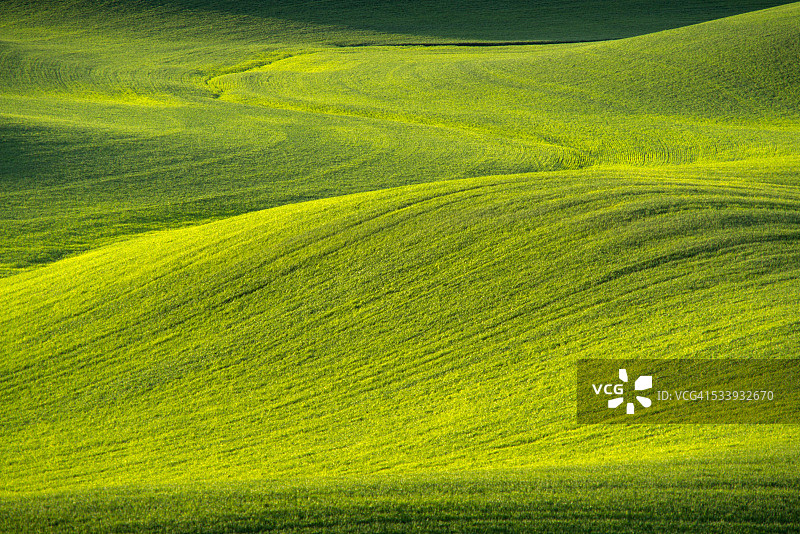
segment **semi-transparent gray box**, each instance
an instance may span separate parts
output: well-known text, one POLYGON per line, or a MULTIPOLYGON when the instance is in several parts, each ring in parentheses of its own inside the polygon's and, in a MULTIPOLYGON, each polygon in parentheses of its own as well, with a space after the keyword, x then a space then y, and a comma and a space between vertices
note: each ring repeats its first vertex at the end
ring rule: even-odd
POLYGON ((615 423, 692 424, 797 424, 800 420, 800 359, 582 359, 577 361, 577 424, 615 423))

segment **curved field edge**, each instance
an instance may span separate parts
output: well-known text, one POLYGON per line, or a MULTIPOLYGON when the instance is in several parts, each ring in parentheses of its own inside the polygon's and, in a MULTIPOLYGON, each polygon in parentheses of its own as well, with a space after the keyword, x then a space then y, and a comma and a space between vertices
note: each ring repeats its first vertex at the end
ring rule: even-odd
POLYGON ((0 470, 5 491, 327 475, 405 474, 696 457, 715 457, 727 450, 759 458, 793 454, 800 435, 794 426, 576 426, 573 364, 578 357, 695 357, 786 358, 796 354, 800 332, 800 195, 796 186, 759 182, 765 170, 737 165, 646 170, 629 167, 497 177, 419 185, 279 207, 200 226, 145 235, 0 281, 0 404, 4 417, 0 470))

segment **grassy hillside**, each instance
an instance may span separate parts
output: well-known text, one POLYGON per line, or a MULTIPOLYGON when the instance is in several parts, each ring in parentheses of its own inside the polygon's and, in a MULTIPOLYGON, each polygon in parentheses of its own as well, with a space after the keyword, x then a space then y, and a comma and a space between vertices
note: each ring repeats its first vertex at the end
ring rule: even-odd
POLYGON ((789 357, 798 344, 800 201, 796 188, 760 182, 764 176, 747 167, 716 167, 713 179, 705 167, 669 171, 626 168, 477 179, 411 187, 292 205, 132 240, 7 279, 1 291, 4 427, 15 439, 2 444, 6 490, 48 486, 176 481, 201 477, 245 479, 275 476, 511 467, 626 457, 645 443, 652 458, 703 453, 705 440, 720 448, 754 453, 797 448, 794 429, 708 427, 659 429, 575 427, 572 362, 578 357, 789 357))
POLYGON ((445 526, 501 525, 556 531, 562 522, 584 532, 583 508, 594 502, 589 518, 599 531, 688 520, 688 531, 707 532, 718 512, 734 523, 767 521, 777 533, 797 522, 787 505, 796 494, 798 431, 792 426, 749 425, 575 426, 574 360, 581 357, 788 357, 798 346, 800 199, 796 187, 768 183, 773 174, 748 165, 649 170, 626 167, 476 179, 418 186, 291 205, 191 228, 155 233, 6 279, 0 292, 3 432, 0 454, 7 530, 32 522, 53 530, 52 521, 86 521, 86 531, 106 531, 112 526, 144 531, 240 528, 343 528, 367 520, 377 529, 408 522, 407 528, 440 518, 445 526), (468 472, 443 491, 376 486, 370 477, 421 477, 422 487, 436 488, 435 473, 468 472), (632 518, 609 522, 606 512, 626 507, 632 518), (127 492, 161 485, 142 502, 127 492), (701 509, 686 509, 686 491, 705 503, 701 509), (328 487, 324 480, 336 476, 355 481, 328 487), (494 484, 479 474, 487 469, 501 477, 494 484), (656 475, 667 468, 678 478, 669 482, 656 475), (516 486, 501 474, 514 470, 520 478, 516 486), (684 475, 670 467, 689 458, 684 475), (284 481, 251 487, 247 480, 284 481), (569 498, 553 510, 545 503, 569 498), (597 474, 600 465, 620 466, 597 474))
POLYGON ((794 5, 631 40, 590 44, 496 49, 333 47, 300 43, 294 23, 272 21, 284 32, 227 18, 234 15, 203 11, 169 11, 159 15, 123 16, 122 8, 94 15, 46 10, 28 17, 6 6, 0 31, 0 127, 2 131, 0 264, 10 273, 105 244, 121 236, 219 218, 288 203, 400 185, 497 174, 579 168, 604 163, 652 165, 797 156, 798 8, 794 5))
POLYGON ((533 2, 522 0, 376 0, 165 0, 6 0, 3 7, 7 19, 33 30, 37 23, 52 31, 53 24, 70 26, 77 31, 92 29, 131 31, 164 38, 163 30, 176 31, 184 35, 255 38, 256 34, 270 42, 324 42, 334 44, 350 44, 400 42, 405 39, 468 41, 548 41, 617 39, 679 27, 780 5, 785 2, 773 0, 741 0, 729 1, 687 0, 679 5, 665 0, 620 0, 612 3, 593 0, 540 0, 533 2))
MULTIPOLYGON (((387 2, 359 18, 350 3, 305 3, 141 3, 106 2, 98 12, 84 2, 4 3, 0 10, 0 260, 6 274, 0 286, 0 532, 398 532, 418 531, 557 532, 787 532, 797 528, 800 429, 795 425, 576 425, 575 361, 580 358, 791 358, 800 344, 800 67, 800 3, 617 41, 504 47, 389 46, 431 38, 492 38, 492 23, 453 34, 455 23, 483 12, 479 3, 429 32, 414 9, 396 21, 387 2)), ((540 3, 551 24, 570 9, 598 4, 540 3)), ((667 27, 677 25, 667 9, 651 15, 667 27)), ((709 19, 721 5, 686 14, 709 19)), ((508 2, 509 13, 534 8, 508 2)), ((622 11, 597 26, 610 29, 622 11)))

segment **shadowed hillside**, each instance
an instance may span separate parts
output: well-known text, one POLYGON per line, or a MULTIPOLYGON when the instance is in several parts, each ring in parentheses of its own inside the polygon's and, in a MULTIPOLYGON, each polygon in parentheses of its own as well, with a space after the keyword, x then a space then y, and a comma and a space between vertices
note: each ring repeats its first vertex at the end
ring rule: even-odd
MULTIPOLYGON (((612 2, 592 0, 495 0, 376 0, 106 0, 90 2, 83 0, 39 0, 32 2, 9 0, 7 4, 17 7, 13 12, 31 16, 53 16, 59 19, 94 23, 101 27, 134 25, 145 21, 185 31, 224 31, 241 34, 259 30, 276 31, 284 38, 352 44, 360 41, 374 43, 392 41, 402 36, 427 39, 500 41, 519 40, 531 41, 600 40, 624 38, 698 23, 776 6, 786 2, 771 0, 749 0, 723 1, 691 0, 678 3, 662 0, 619 0, 612 2), (196 22, 191 25, 173 25, 164 18, 196 22), (197 26, 200 20, 217 22, 213 27, 197 26), (289 33, 281 31, 280 23, 294 25, 289 33)), ((136 27, 147 32, 156 28, 136 27)))

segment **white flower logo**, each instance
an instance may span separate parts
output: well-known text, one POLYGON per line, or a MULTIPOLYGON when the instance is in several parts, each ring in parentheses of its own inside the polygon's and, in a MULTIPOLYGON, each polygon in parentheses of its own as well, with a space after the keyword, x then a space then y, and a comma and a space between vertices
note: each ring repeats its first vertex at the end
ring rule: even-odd
MULTIPOLYGON (((634 391, 640 391, 650 389, 652 386, 652 376, 639 376, 634 383, 634 391)), ((624 397, 619 397, 608 401, 608 408, 614 409, 621 405, 624 401, 624 397)), ((644 407, 646 408, 651 406, 652 402, 649 398, 641 396, 636 396, 636 400, 644 407)), ((628 378, 626 369, 619 369, 619 379, 627 384, 628 378)), ((635 404, 632 402, 628 402, 626 406, 626 414, 634 414, 635 404)))

